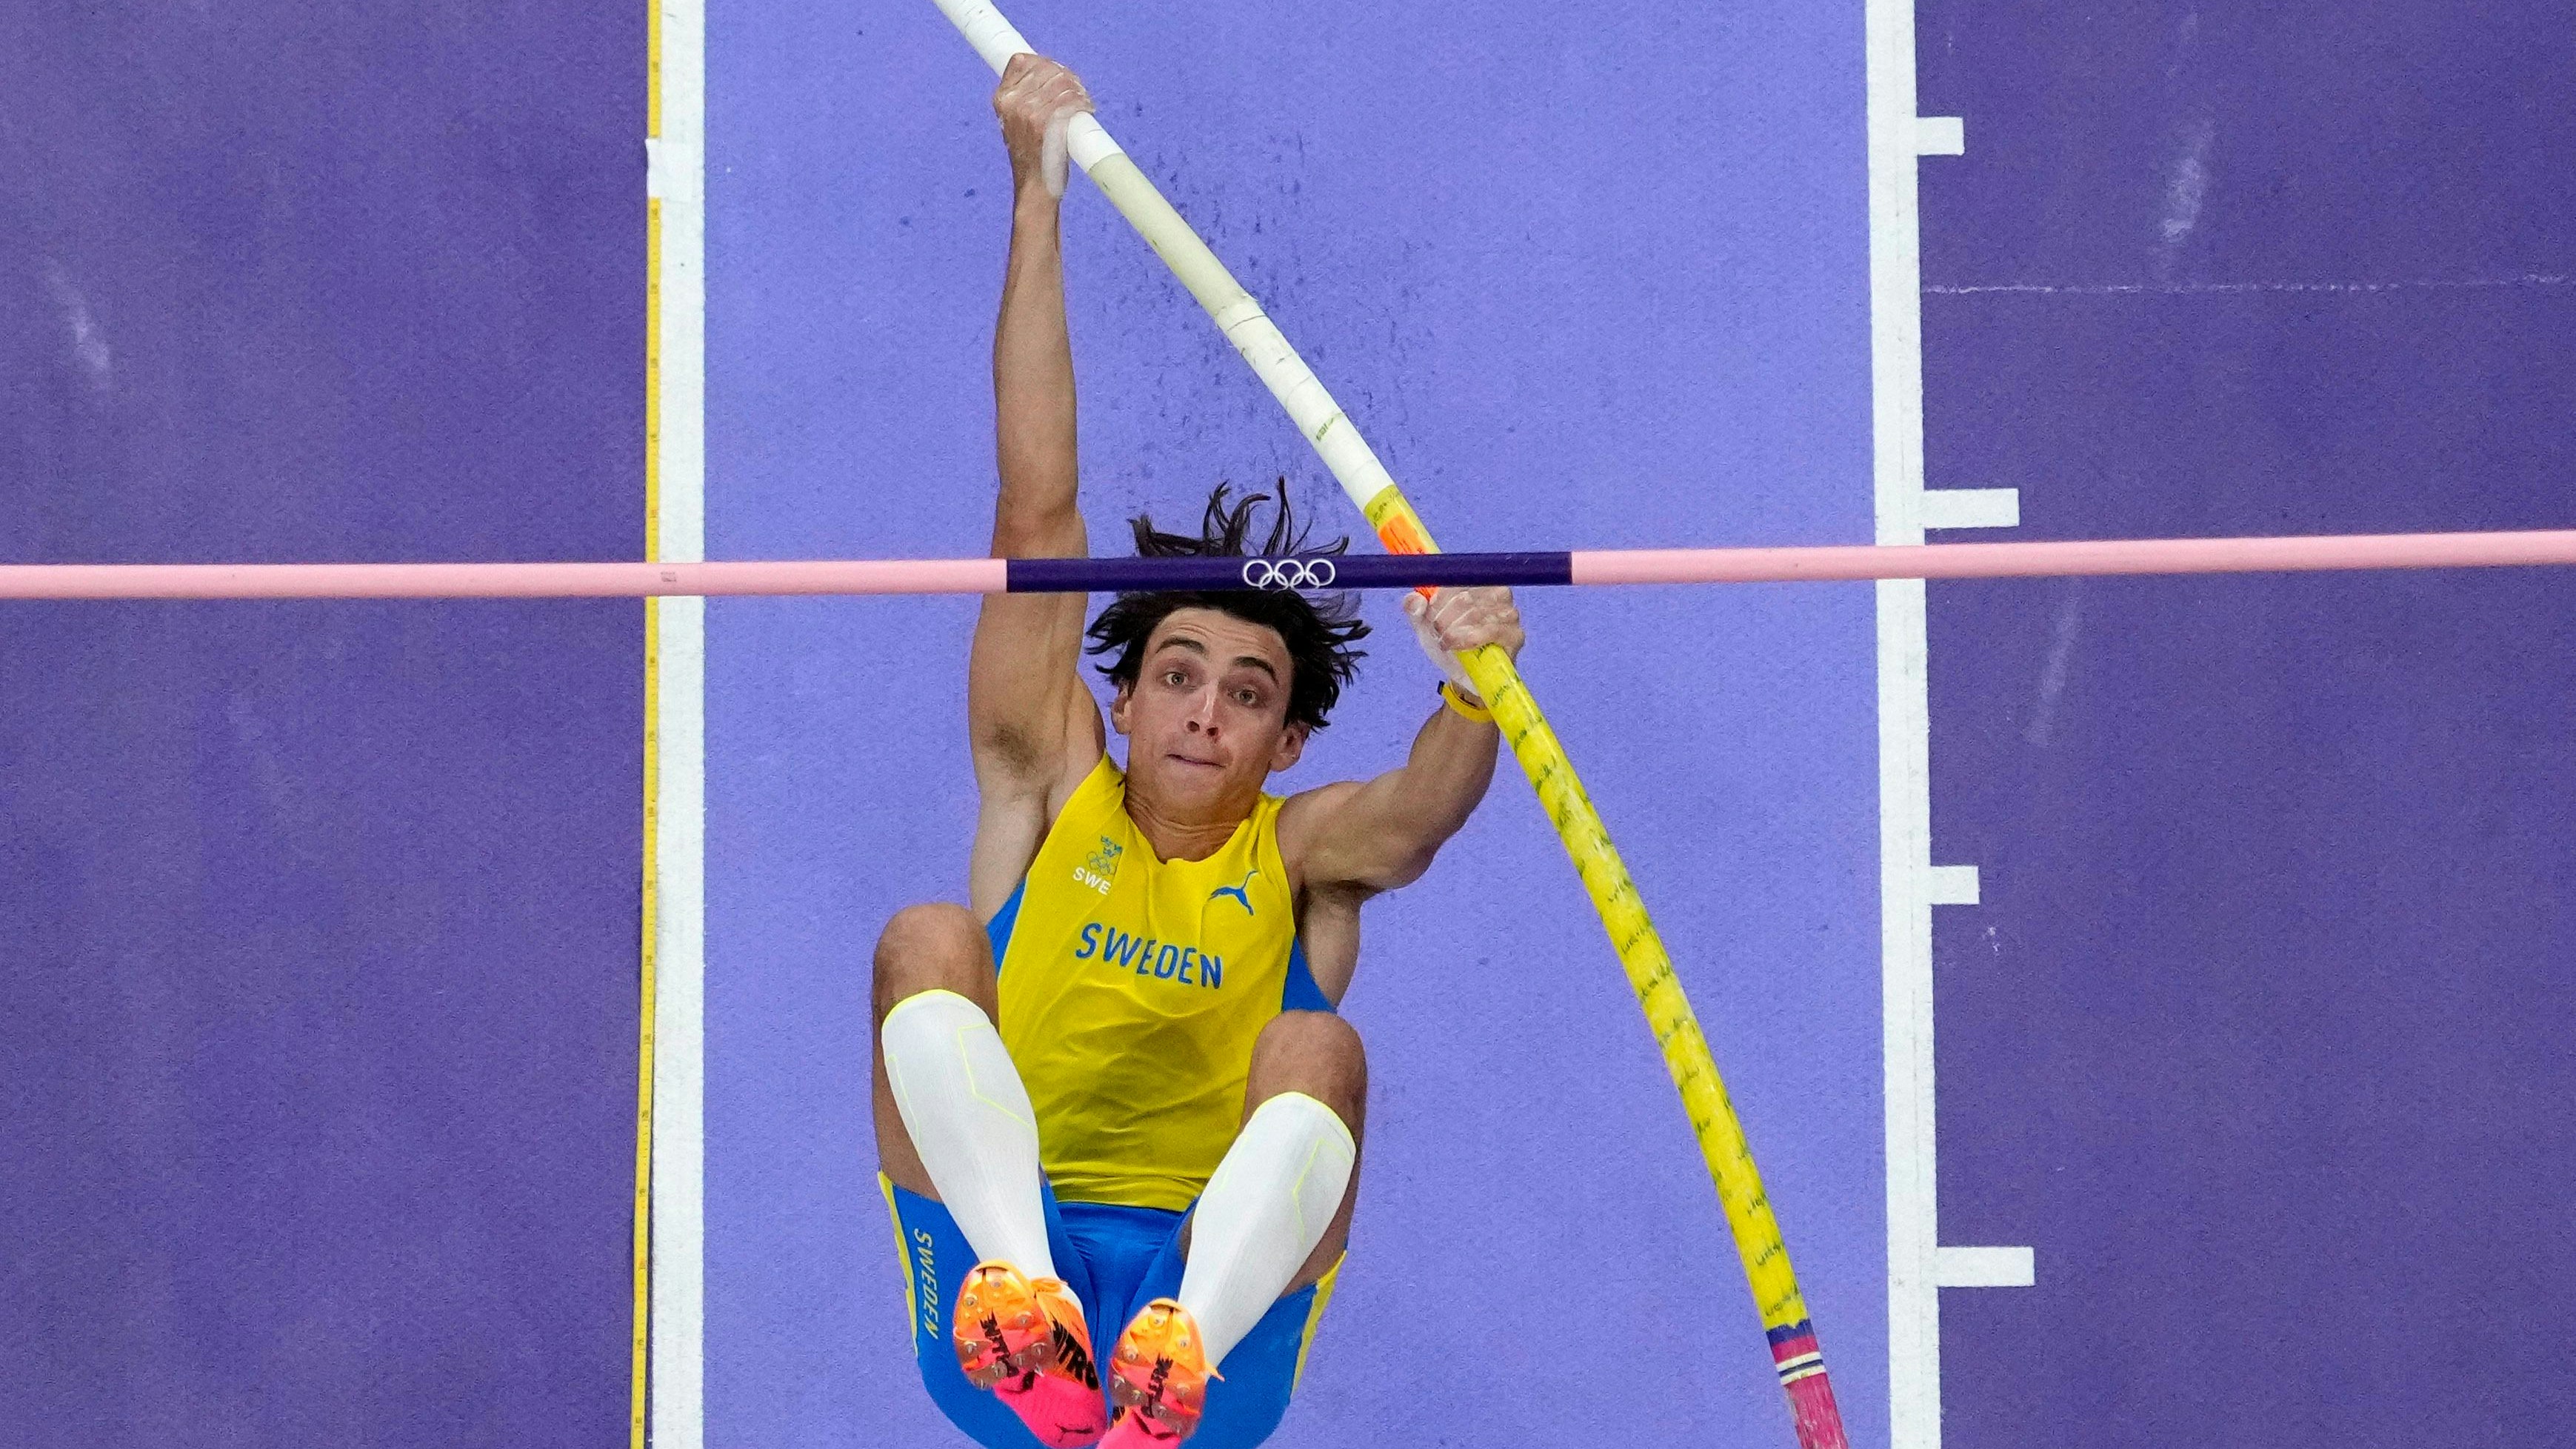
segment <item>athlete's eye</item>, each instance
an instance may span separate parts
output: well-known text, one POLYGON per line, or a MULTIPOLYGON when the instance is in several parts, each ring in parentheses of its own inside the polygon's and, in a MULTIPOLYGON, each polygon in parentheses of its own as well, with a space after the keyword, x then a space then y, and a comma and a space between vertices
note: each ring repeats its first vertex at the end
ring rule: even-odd
POLYGON ((1187 677, 1184 671, 1177 669, 1166 670, 1163 678, 1167 685, 1178 687, 1187 683, 1187 677))
POLYGON ((1261 700, 1257 691, 1249 688, 1237 690, 1234 697, 1237 703, 1247 708, 1256 708, 1261 700))

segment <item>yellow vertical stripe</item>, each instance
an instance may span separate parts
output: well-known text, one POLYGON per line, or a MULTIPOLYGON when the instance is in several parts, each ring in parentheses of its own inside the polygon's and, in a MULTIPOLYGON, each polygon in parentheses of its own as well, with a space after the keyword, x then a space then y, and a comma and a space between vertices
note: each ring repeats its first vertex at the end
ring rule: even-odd
POLYGON ((1291 1387, 1292 1396, 1301 1382, 1308 1355, 1325 1311, 1333 1295, 1340 1270, 1347 1258, 1346 1251, 1318 1281, 1302 1331, 1291 1387))
MULTIPOLYGON (((643 801, 641 831, 639 1050, 632 1265, 630 1447, 644 1449, 647 1441, 651 1265, 651 1187, 656 995, 659 672, 658 601, 647 599, 644 620, 643 801)), ((659 473, 660 395, 659 342, 662 229, 661 202, 647 195, 645 456, 645 558, 660 558, 659 473)), ((659 0, 648 0, 648 137, 659 140, 662 114, 662 20, 659 0)))
POLYGON ((633 1232, 633 1293, 630 1434, 631 1449, 643 1449, 646 1443, 651 1245, 651 1186, 656 990, 657 879, 654 866, 658 785, 657 693, 659 669, 657 604, 647 600, 645 616, 645 663, 643 857, 641 900, 641 967, 636 1165, 633 1232))
POLYGON ((907 1340, 911 1340, 918 1331, 919 1305, 911 1247, 895 1195, 895 1186, 887 1175, 880 1171, 878 1181, 887 1204, 895 1235, 906 1300, 907 1340))

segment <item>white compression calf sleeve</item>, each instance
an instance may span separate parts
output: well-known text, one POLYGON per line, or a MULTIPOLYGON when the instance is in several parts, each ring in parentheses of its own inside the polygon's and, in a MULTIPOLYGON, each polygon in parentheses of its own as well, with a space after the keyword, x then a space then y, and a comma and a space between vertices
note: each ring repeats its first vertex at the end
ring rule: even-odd
POLYGON ((1341 1204, 1355 1163, 1356 1145, 1345 1123, 1324 1103, 1298 1092, 1269 1097, 1255 1110, 1216 1169, 1196 1207, 1191 1243, 1178 1300, 1197 1321, 1210 1365, 1215 1366, 1267 1313, 1323 1238, 1341 1204))
POLYGON ((1038 1137, 1030 1100, 994 1024, 977 1005, 955 992, 934 989, 907 997, 888 1012, 879 1033, 883 1060, 904 1125, 938 1195, 980 1260, 1005 1259, 1030 1277, 1055 1277, 1042 1206, 1038 1137))

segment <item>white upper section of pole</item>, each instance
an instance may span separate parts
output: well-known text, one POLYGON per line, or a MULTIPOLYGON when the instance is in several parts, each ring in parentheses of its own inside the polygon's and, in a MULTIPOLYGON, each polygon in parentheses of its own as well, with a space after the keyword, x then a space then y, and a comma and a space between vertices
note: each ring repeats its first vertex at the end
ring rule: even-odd
POLYGON ((997 76, 1004 71, 1010 58, 1019 53, 1037 53, 1013 25, 985 0, 933 0, 997 76))

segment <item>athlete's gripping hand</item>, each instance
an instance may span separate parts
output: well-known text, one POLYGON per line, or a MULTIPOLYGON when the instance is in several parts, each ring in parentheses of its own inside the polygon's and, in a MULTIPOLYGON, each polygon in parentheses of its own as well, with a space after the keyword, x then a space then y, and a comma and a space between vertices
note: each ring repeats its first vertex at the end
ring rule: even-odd
POLYGON ((1033 183, 1043 186, 1049 197, 1061 198, 1067 182, 1067 134, 1074 115, 1093 111, 1094 104, 1076 74, 1057 62, 1024 52, 1009 60, 993 99, 1013 168, 1015 191, 1024 197, 1033 183))
POLYGON ((1418 591, 1404 595, 1404 610, 1423 649, 1459 692, 1472 700, 1478 698, 1457 654, 1488 644, 1497 645, 1515 659, 1526 638, 1517 606, 1507 587, 1437 588, 1427 601, 1418 591))

